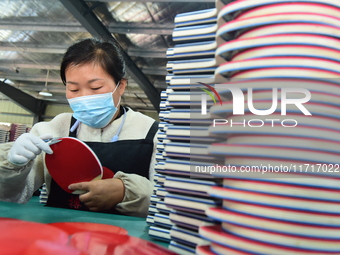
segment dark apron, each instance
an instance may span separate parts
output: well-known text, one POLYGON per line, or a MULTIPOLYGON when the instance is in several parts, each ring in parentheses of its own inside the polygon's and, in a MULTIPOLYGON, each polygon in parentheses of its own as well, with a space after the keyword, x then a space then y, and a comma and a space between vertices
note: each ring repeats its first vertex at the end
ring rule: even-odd
MULTIPOLYGON (((109 169, 115 173, 119 171, 126 173, 138 174, 149 179, 149 169, 154 146, 153 140, 158 128, 158 122, 155 121, 151 127, 145 139, 131 140, 122 140, 114 142, 85 142, 95 153, 103 166, 109 169)), ((66 208, 89 211, 88 209, 79 199, 79 195, 71 194, 65 191, 52 179, 51 183, 50 192, 46 205, 48 206, 66 208)), ((76 137, 76 131, 68 133, 70 137, 76 137)), ((76 121, 72 116, 71 128, 76 121)), ((104 211, 108 213, 118 213, 114 210, 110 211, 104 211)))

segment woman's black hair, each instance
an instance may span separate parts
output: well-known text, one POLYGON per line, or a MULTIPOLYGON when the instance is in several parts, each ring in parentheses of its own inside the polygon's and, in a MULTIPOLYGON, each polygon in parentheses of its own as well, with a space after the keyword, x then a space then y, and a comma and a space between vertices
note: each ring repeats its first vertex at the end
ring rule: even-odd
POLYGON ((68 48, 68 49, 64 55, 61 63, 60 74, 63 83, 66 85, 66 81, 65 72, 67 68, 71 65, 81 65, 91 63, 95 63, 100 65, 114 80, 117 84, 125 76, 125 63, 119 44, 113 40, 111 41, 102 41, 98 39, 94 38, 89 38, 78 42, 68 48))

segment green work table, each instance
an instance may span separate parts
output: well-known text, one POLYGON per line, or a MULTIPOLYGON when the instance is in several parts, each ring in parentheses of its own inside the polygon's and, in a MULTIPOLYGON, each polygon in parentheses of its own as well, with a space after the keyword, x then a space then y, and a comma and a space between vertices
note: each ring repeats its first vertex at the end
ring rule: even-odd
POLYGON ((39 203, 39 197, 34 197, 26 204, 20 204, 5 202, 0 202, 0 217, 14 218, 29 221, 44 223, 65 222, 86 222, 107 224, 117 226, 126 229, 130 236, 137 237, 151 242, 167 248, 169 243, 152 239, 148 234, 148 226, 145 218, 127 216, 85 211, 81 211, 69 209, 50 207, 45 206, 39 203))

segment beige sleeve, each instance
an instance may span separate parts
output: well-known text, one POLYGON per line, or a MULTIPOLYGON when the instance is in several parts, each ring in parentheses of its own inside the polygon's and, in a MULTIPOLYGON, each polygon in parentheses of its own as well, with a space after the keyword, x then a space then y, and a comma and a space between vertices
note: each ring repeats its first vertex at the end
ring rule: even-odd
POLYGON ((123 201, 116 206, 116 210, 121 213, 127 215, 138 217, 145 217, 148 215, 148 211, 150 203, 150 197, 153 191, 153 183, 146 178, 136 174, 129 174, 118 171, 114 176, 114 178, 120 179, 123 181, 125 188, 125 193, 123 201))
POLYGON ((0 201, 14 202, 21 203, 26 203, 31 197, 34 190, 34 183, 28 182, 29 178, 28 177, 33 164, 32 161, 24 166, 16 166, 10 163, 7 158, 8 157, 8 153, 13 144, 13 142, 6 143, 0 144, 0 201))
MULTIPOLYGON (((154 146, 149 169, 149 179, 136 174, 129 174, 119 171, 114 175, 114 177, 122 180, 124 184, 125 188, 125 194, 122 202, 116 206, 116 210, 121 213, 127 215, 139 217, 147 217, 150 204, 150 198, 153 193, 154 182, 153 181, 155 172, 157 144, 157 131, 154 137, 154 146)), ((154 120, 152 120, 150 123, 151 126, 154 120)))

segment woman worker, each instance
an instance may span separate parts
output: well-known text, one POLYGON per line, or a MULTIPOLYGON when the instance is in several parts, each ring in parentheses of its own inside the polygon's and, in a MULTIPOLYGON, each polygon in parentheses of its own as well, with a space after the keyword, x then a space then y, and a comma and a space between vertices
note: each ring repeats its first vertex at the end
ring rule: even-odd
POLYGON ((127 85, 124 61, 118 45, 113 42, 104 42, 94 39, 86 39, 75 44, 68 49, 63 58, 60 72, 62 81, 66 86, 66 97, 74 113, 61 113, 48 122, 41 122, 34 125, 29 133, 22 134, 15 142, 0 144, 0 200, 21 203, 26 203, 35 191, 45 182, 48 196, 47 205, 57 207, 114 213, 143 217, 147 217, 150 197, 153 189, 152 179, 154 173, 156 142, 157 122, 153 119, 120 104, 122 96, 127 85), (72 184, 69 188, 73 190, 83 190, 88 192, 80 195, 70 194, 60 188, 50 175, 44 165, 42 152, 53 154, 50 146, 42 140, 51 137, 64 137, 66 136, 75 137, 87 143, 94 151, 102 164, 114 172, 114 178, 72 184))

